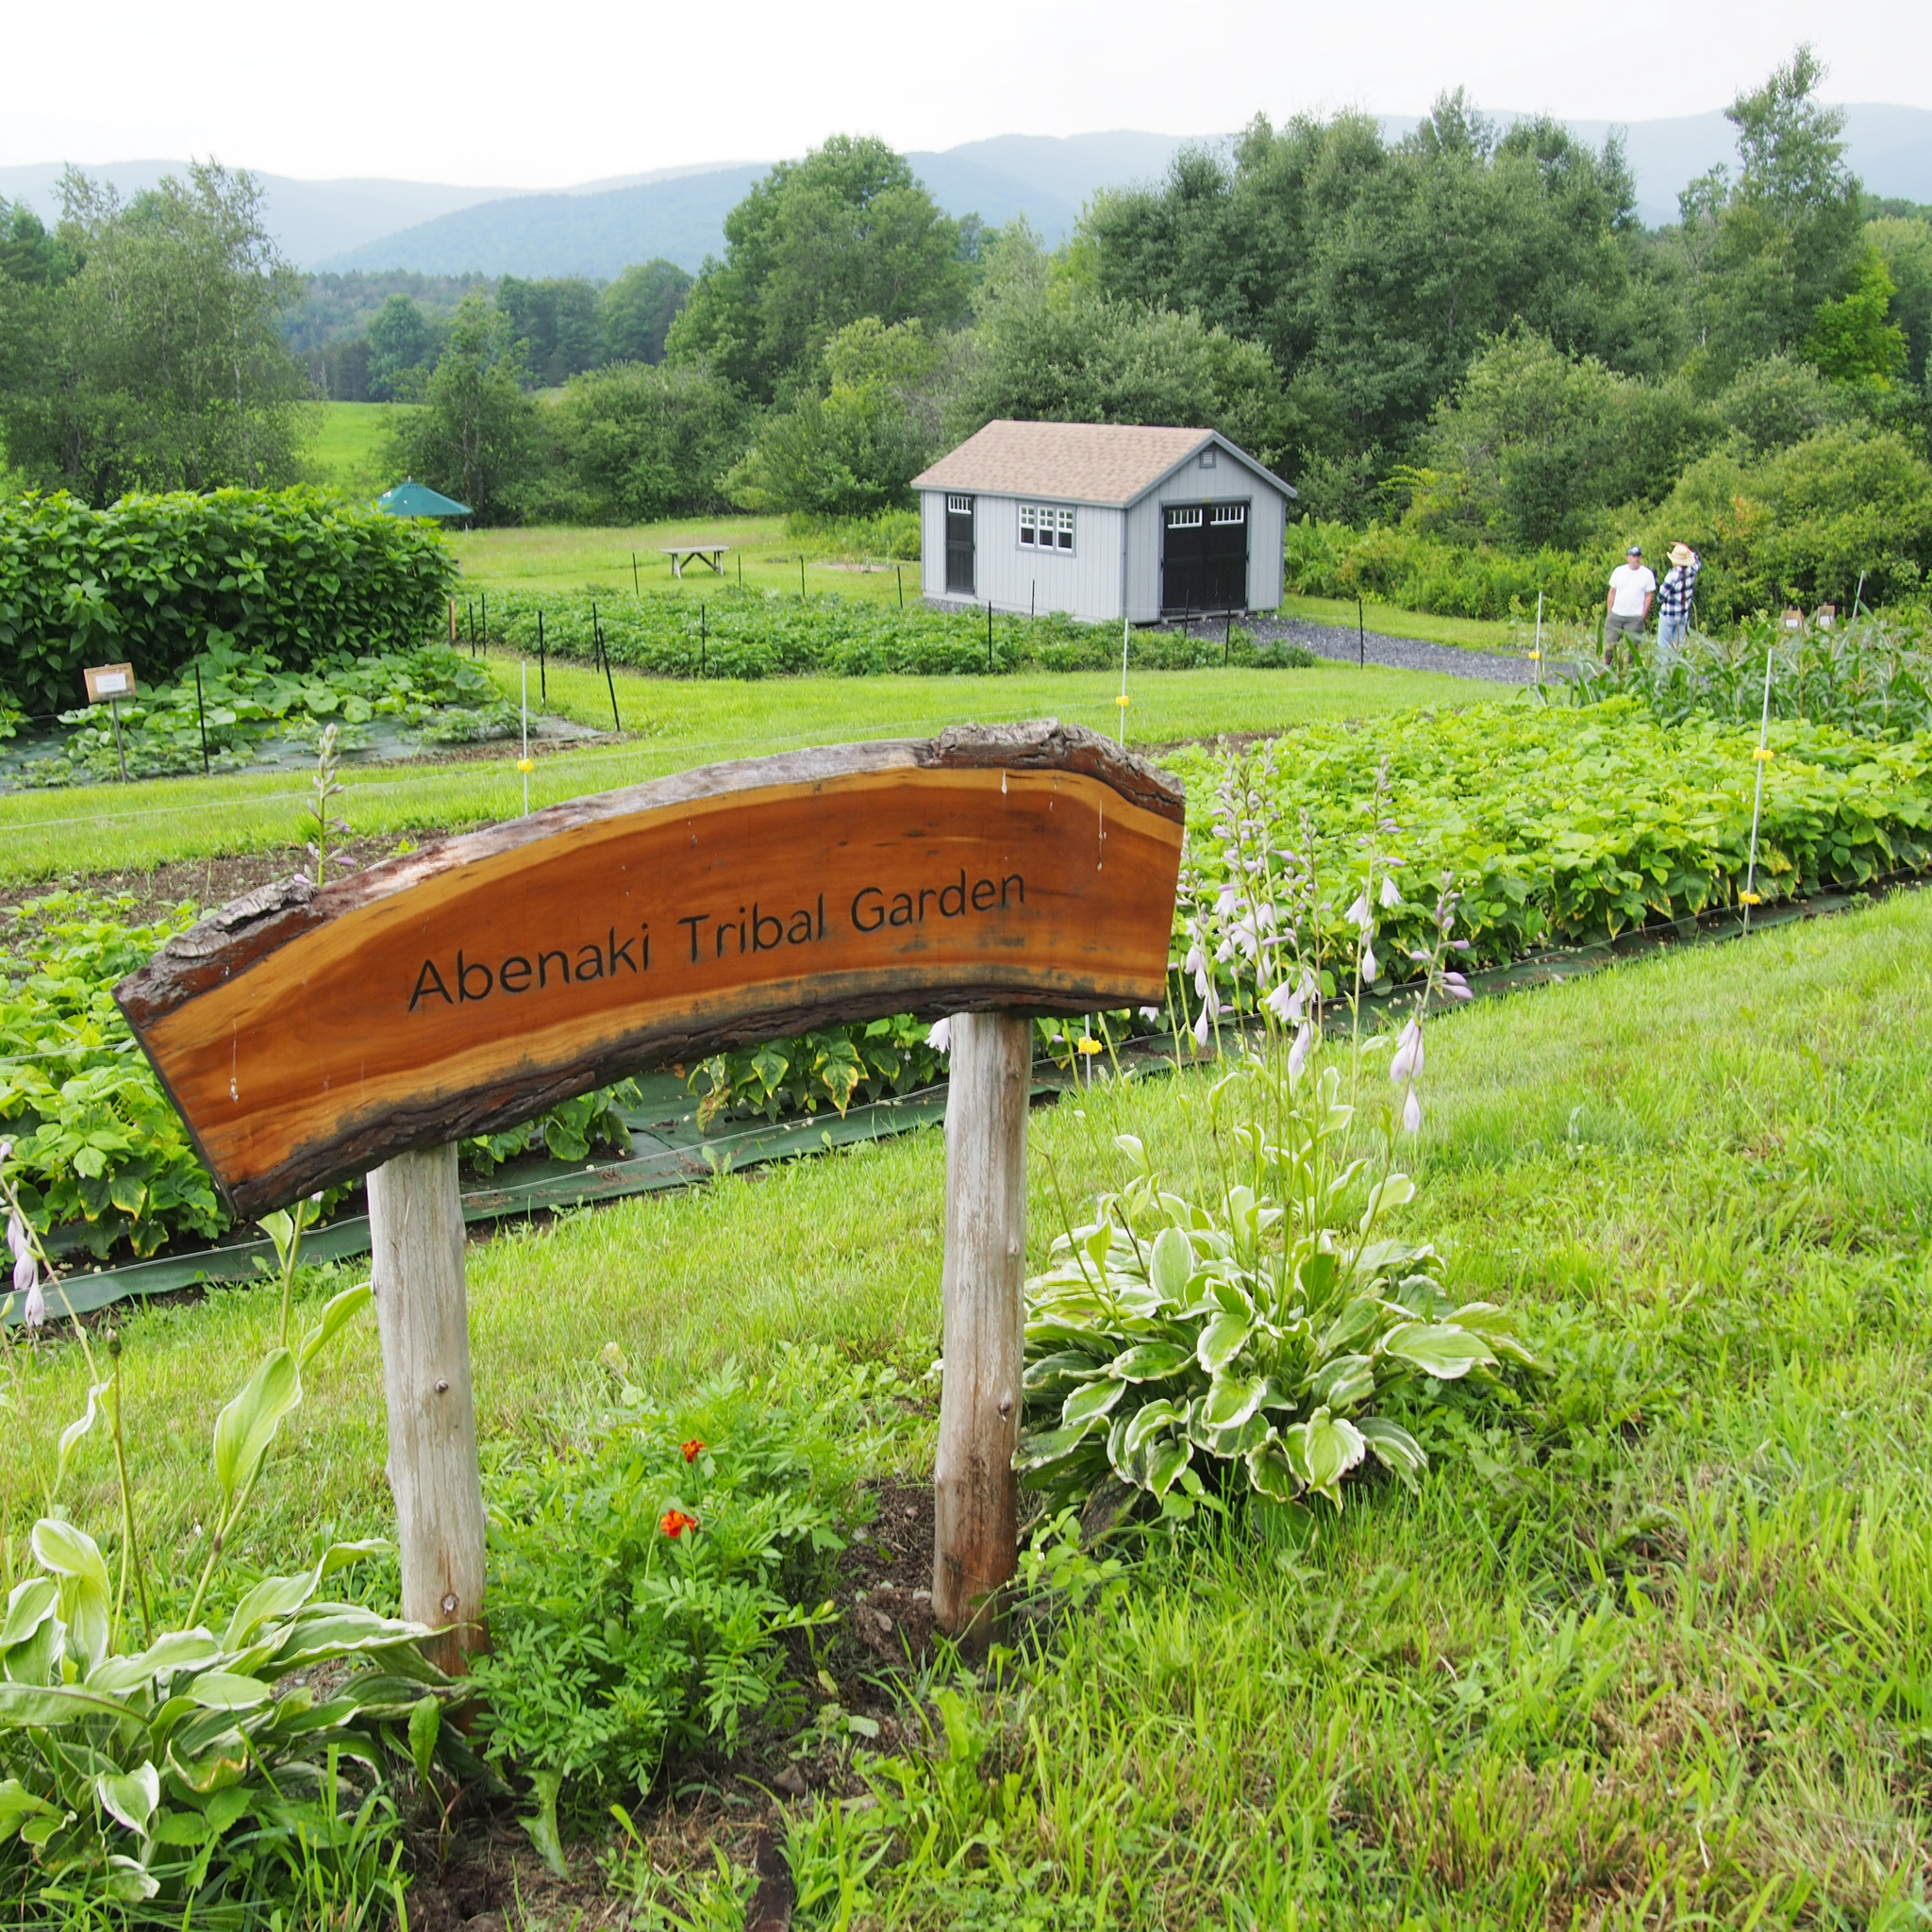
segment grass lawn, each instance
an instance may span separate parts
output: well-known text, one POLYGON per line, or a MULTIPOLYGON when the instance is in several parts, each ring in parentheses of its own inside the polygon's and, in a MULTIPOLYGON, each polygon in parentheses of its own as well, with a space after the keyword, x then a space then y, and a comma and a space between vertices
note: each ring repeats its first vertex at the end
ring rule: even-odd
MULTIPOLYGON (((718 541, 732 546, 723 560, 726 580, 762 590, 798 591, 800 554, 806 556, 806 591, 896 604, 902 574, 891 565, 863 571, 852 560, 828 560, 814 554, 810 541, 787 536, 784 518, 720 515, 620 528, 544 526, 451 532, 451 541, 463 570, 459 592, 498 590, 579 591, 584 590, 645 591, 701 599, 721 584, 708 565, 687 563, 682 578, 675 576, 662 546, 682 541, 718 541)), ((906 599, 913 602, 920 596, 920 567, 912 560, 902 567, 906 599)))
MULTIPOLYGON (((530 779, 533 808, 707 762, 827 742, 935 733, 951 724, 1056 716, 1111 733, 1119 718, 1111 675, 1031 673, 1010 676, 673 681, 620 670, 614 675, 625 741, 543 755, 530 779)), ((293 841, 304 809, 304 781, 282 772, 0 795, 0 884, 209 856, 293 841)), ((1129 741, 1157 743, 1330 719, 1368 717, 1418 705, 1465 704, 1489 695, 1486 687, 1443 676, 1323 663, 1307 670, 1138 672, 1131 686, 1129 741)), ((358 837, 489 823, 521 811, 523 792, 513 744, 482 758, 409 767, 348 768, 340 812, 358 837)), ((549 709, 603 729, 611 724, 608 690, 602 675, 580 668, 549 668, 549 709)), ((493 653, 491 667, 512 695, 520 690, 521 660, 493 653)), ((539 706, 538 666, 528 665, 532 710, 539 706)))
MULTIPOLYGON (((1926 1713, 1932 1677, 1932 1146, 1924 1097, 1932 1080, 1932 894, 1906 894, 1861 913, 1660 958, 1442 1017, 1432 1026, 1416 1200, 1397 1227, 1447 1246, 1455 1284, 1513 1307, 1548 1372, 1470 1416, 1416 1493, 1371 1485, 1304 1544, 1209 1531, 1146 1556, 1119 1597, 1068 1616, 1047 1654, 966 1683, 955 1745, 882 1781, 895 1810, 800 1804, 790 1847, 801 1891, 823 1901, 800 1924, 1195 1927, 1917 1924, 1928 1858, 1926 1713), (879 1820, 910 1821, 887 1853, 879 1820)), ((564 1218, 470 1251, 471 1321, 486 1469, 574 1429, 608 1396, 598 1351, 616 1342, 641 1381, 668 1393, 724 1358, 770 1365, 787 1341, 821 1341, 924 1371, 938 1341, 943 1143, 929 1134, 564 1218)), ((215 1409, 270 1338, 274 1294, 234 1289, 125 1318, 130 1448, 154 1554, 178 1597, 210 1502, 206 1443, 215 1409)), ((324 1361, 244 1532, 243 1562, 291 1567, 323 1539, 388 1529, 380 1365, 367 1318, 324 1361)), ((1070 1201, 1122 1179, 1110 1136, 1131 1126, 1186 1191, 1207 1167, 1201 1074, 1096 1093, 1033 1119, 1029 1251, 1037 1266, 1070 1201)), ((19 1367, 16 1453, 0 1466, 0 1510, 16 1543, 34 1511, 32 1468, 85 1398, 80 1362, 57 1341, 19 1367)), ((105 1531, 112 1519, 108 1449, 85 1442, 73 1514, 105 1531)))
MULTIPOLYGON (((1361 608, 1361 621, 1369 632, 1445 644, 1499 651, 1528 647, 1522 627, 1508 623, 1409 611, 1370 601, 1361 608)), ((1357 608, 1352 600, 1288 595, 1279 606, 1281 615, 1354 630, 1357 625, 1357 608)))
POLYGON ((361 500, 370 500, 402 478, 387 475, 380 457, 389 429, 408 407, 383 404, 329 402, 317 406, 320 426, 306 453, 305 467, 318 482, 361 500))

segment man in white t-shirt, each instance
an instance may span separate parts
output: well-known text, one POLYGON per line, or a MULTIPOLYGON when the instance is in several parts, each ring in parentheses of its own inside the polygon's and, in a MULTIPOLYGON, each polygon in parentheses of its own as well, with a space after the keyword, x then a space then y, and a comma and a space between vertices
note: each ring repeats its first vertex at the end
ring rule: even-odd
POLYGON ((1604 645, 1606 660, 1613 657, 1620 641, 1628 641, 1634 653, 1641 644, 1657 583, 1654 573, 1642 564, 1641 544, 1631 544, 1624 563, 1611 572, 1608 581, 1604 645))

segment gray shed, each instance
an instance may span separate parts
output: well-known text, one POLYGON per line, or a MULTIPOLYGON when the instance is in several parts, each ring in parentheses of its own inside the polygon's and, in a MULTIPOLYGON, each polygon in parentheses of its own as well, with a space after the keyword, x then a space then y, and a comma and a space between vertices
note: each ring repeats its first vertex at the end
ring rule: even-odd
POLYGON ((1086 621, 1154 622, 1161 618, 1273 608, 1280 602, 1289 486, 1219 433, 1208 429, 995 420, 913 480, 922 499, 923 591, 937 603, 973 604, 1009 612, 1061 611, 1086 621))

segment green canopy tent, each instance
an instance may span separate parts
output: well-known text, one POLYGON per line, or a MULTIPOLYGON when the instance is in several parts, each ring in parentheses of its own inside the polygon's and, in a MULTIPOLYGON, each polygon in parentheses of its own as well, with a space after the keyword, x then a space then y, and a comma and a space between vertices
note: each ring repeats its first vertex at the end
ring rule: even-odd
POLYGON ((400 518, 428 518, 442 519, 470 516, 473 512, 470 508, 411 479, 407 479, 403 484, 393 487, 376 499, 375 507, 380 511, 400 518))

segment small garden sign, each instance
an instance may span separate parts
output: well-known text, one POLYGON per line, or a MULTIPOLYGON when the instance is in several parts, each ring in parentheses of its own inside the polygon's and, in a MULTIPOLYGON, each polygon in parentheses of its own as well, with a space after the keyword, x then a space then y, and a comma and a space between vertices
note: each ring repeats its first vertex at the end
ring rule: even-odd
POLYGON ((963 1633, 1014 1568, 1017 1496, 1011 1464, 1020 1421, 1029 1019, 1162 999, 1184 819, 1180 787, 1104 738, 1050 722, 727 763, 574 802, 391 860, 318 890, 298 877, 239 899, 173 941, 115 995, 220 1186, 237 1211, 255 1216, 333 1181, 367 1174, 407 1616, 443 1629, 446 1663, 483 1643, 483 1518, 476 1461, 454 1143, 642 1068, 846 1020, 906 1012, 953 1016, 944 1279, 946 1367, 939 1449, 935 1616, 963 1633))

